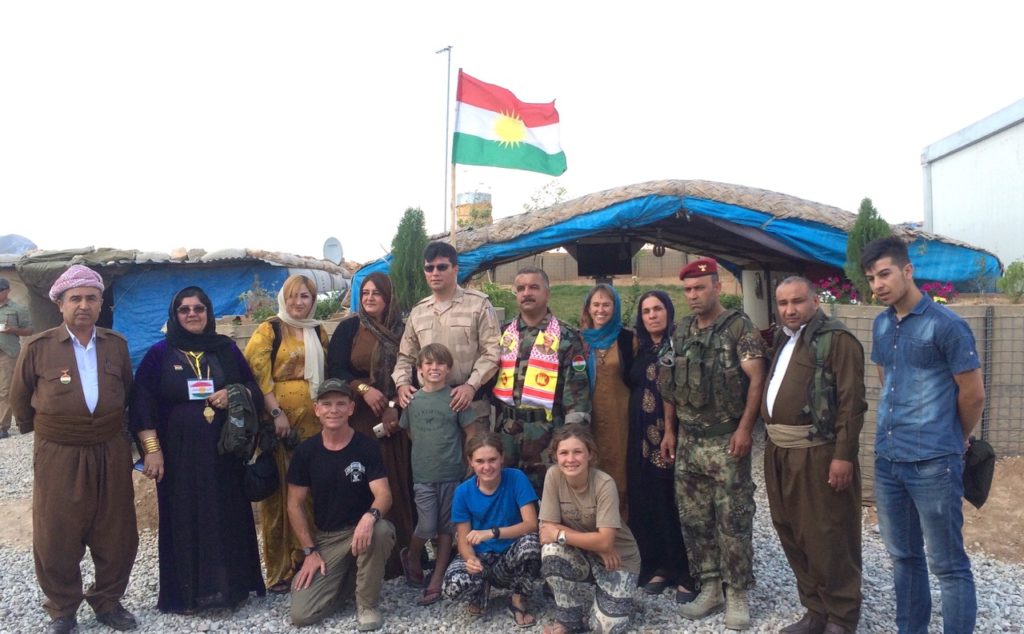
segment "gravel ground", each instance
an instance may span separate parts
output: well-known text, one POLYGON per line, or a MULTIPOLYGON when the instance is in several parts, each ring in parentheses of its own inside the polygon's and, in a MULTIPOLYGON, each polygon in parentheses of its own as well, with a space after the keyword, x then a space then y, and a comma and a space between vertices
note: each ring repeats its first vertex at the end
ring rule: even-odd
MULTIPOLYGON (((141 534, 139 553, 124 603, 138 618, 143 632, 279 632, 293 629, 288 620, 289 599, 285 596, 254 597, 234 613, 224 610, 189 616, 167 615, 156 612, 157 535, 147 530, 141 534)), ((755 446, 754 467, 758 506, 754 530, 756 587, 750 591, 752 632, 775 632, 804 613, 796 597, 795 582, 771 525, 763 488, 761 445, 755 446)), ((463 606, 444 601, 424 609, 414 605, 416 591, 393 579, 384 585, 381 608, 385 618, 384 632, 516 632, 507 613, 508 593, 496 592, 487 615, 477 620, 468 619, 463 606)), ((1024 567, 974 555, 972 559, 978 591, 979 611, 977 632, 1024 632, 1024 567)), ((48 620, 40 606, 42 597, 35 583, 31 550, 0 543, 0 634, 40 631, 48 620)), ((895 630, 891 566, 877 532, 866 527, 863 544, 865 602, 859 632, 891 632, 895 630)), ((694 623, 677 615, 670 593, 651 598, 641 593, 634 631, 645 633, 667 632, 696 633, 724 631, 722 614, 694 623)), ((22 499, 31 495, 31 436, 16 435, 0 442, 0 500, 22 499)), ((318 627, 305 628, 307 632, 355 631, 354 606, 348 605, 318 627)), ((79 631, 111 631, 96 622, 90 609, 84 603, 78 614, 79 631)), ((931 631, 941 632, 938 588, 932 578, 933 614, 931 631)), ((552 603, 539 594, 532 599, 536 614, 546 621, 552 603)), ((88 557, 82 566, 86 584, 91 581, 93 570, 88 557)))

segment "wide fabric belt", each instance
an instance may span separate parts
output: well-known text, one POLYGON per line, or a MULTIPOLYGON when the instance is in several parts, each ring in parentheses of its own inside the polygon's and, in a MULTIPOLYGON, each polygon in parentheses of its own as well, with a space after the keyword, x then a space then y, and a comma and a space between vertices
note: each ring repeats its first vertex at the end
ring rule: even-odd
POLYGON ((698 425, 694 426, 683 424, 681 426, 683 432, 687 435, 698 438, 711 438, 733 433, 737 430, 739 425, 738 421, 725 421, 709 425, 698 425))
POLYGON ((814 425, 790 425, 772 424, 765 427, 771 441, 779 447, 788 449, 813 447, 828 444, 832 441, 816 436, 814 425))
POLYGON ((496 403, 496 414, 499 419, 513 419, 525 422, 538 422, 547 420, 547 411, 541 408, 511 407, 502 402, 496 403))
POLYGON ((79 416, 43 415, 37 414, 34 419, 35 434, 39 438, 59 444, 68 445, 91 445, 104 443, 123 431, 124 412, 120 410, 116 410, 98 418, 79 416))

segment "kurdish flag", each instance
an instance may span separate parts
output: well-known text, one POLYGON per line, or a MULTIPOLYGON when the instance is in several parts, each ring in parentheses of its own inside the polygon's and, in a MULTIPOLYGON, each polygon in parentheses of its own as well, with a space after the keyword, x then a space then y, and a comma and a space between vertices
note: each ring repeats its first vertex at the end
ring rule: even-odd
POLYGON ((483 82, 464 73, 460 68, 457 91, 457 112, 452 154, 452 163, 519 169, 544 173, 555 176, 562 174, 566 169, 566 159, 559 142, 559 117, 553 102, 541 104, 523 103, 509 90, 483 82))

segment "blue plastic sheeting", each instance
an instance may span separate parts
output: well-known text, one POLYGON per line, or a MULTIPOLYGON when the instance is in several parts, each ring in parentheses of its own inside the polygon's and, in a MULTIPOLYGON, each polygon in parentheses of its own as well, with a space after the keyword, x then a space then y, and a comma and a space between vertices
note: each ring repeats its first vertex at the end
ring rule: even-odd
MULTIPOLYGON (((652 195, 616 203, 604 209, 580 215, 506 242, 485 244, 471 251, 459 254, 459 281, 463 282, 479 270, 487 267, 494 261, 521 257, 551 249, 594 234, 611 230, 641 227, 670 217, 683 207, 692 215, 708 217, 761 230, 815 261, 840 269, 844 267, 846 257, 847 233, 832 226, 795 218, 778 218, 768 213, 701 198, 652 195)), ((915 269, 915 279, 920 282, 931 281, 951 282, 967 290, 983 273, 992 289, 1002 272, 998 258, 986 252, 944 242, 920 238, 908 246, 915 269)), ((373 271, 389 272, 390 255, 360 269, 353 277, 353 298, 358 298, 362 279, 373 271)))
POLYGON ((211 299, 217 316, 245 314, 245 305, 240 296, 253 286, 255 276, 259 277, 260 286, 275 295, 288 275, 288 268, 275 266, 261 262, 245 262, 240 264, 205 268, 187 266, 169 266, 144 270, 133 270, 114 280, 113 287, 114 310, 113 328, 127 337, 133 367, 137 367, 150 347, 165 336, 161 329, 166 323, 170 303, 176 293, 186 286, 200 286, 211 299))
MULTIPOLYGON (((677 196, 651 195, 617 203, 601 210, 573 217, 530 234, 525 234, 506 242, 485 244, 474 250, 459 254, 459 281, 464 282, 480 269, 488 267, 490 262, 499 259, 517 258, 558 247, 564 244, 610 229, 626 229, 644 226, 671 216, 681 208, 682 202, 677 196)), ((373 271, 389 272, 390 255, 360 269, 352 278, 353 299, 356 303, 363 278, 373 271)))

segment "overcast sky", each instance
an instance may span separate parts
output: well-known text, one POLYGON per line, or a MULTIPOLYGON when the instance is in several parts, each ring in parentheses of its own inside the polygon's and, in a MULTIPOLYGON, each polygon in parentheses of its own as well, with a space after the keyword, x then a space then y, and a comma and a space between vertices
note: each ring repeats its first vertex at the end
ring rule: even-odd
MULTIPOLYGON (((341 239, 347 259, 366 261, 385 254, 405 207, 420 206, 427 214, 430 233, 442 230, 445 181, 445 101, 447 58, 433 51, 452 44, 452 100, 456 69, 510 89, 525 101, 557 101, 569 170, 558 180, 571 198, 611 187, 657 179, 709 179, 770 189, 855 211, 862 197, 869 195, 889 222, 923 219, 920 155, 924 147, 1024 97, 1019 3, 961 2, 531 2, 153 2, 134 0, 122 2, 0 2, 0 234, 19 233, 46 249, 98 246, 146 249, 250 247, 318 256, 329 235, 341 239)), ((457 190, 491 192, 497 218, 513 214, 551 179, 543 174, 457 166, 457 190)))

